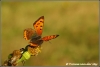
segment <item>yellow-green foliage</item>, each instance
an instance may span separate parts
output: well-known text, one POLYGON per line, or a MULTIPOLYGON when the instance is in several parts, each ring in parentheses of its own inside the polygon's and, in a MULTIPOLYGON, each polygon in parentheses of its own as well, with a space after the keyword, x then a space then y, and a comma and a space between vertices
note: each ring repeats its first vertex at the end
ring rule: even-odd
POLYGON ((42 44, 42 48, 41 53, 40 52, 36 58, 36 56, 31 57, 30 59, 26 61, 25 65, 30 66, 44 66, 48 65, 59 66, 59 65, 62 66, 66 65, 66 63, 88 63, 86 62, 94 63, 98 63, 99 56, 98 51, 99 51, 98 47, 99 43, 99 37, 98 30, 99 22, 98 24, 99 18, 99 3, 94 1, 71 1, 32 1, 26 2, 28 1, 12 2, 8 2, 4 1, 6 2, 1 2, 1 12, 2 36, 1 34, 2 38, 2 63, 6 60, 8 55, 14 50, 19 49, 28 45, 28 41, 26 41, 23 37, 23 30, 26 28, 33 28, 33 22, 37 20, 39 17, 43 15, 45 19, 44 24, 43 32, 42 37, 45 36, 54 34, 58 34, 61 35, 57 38, 49 42, 45 42, 42 44))

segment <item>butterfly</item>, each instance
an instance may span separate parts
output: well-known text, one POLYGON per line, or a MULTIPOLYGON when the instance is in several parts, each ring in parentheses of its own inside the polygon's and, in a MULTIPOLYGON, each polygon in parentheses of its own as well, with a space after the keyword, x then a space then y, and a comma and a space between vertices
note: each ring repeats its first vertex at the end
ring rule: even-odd
POLYGON ((36 20, 33 24, 34 29, 30 28, 25 29, 24 32, 24 39, 26 40, 30 40, 29 44, 31 44, 29 45, 35 47, 41 45, 44 41, 48 41, 55 38, 59 36, 60 35, 53 35, 42 37, 44 38, 41 37, 43 29, 44 23, 44 16, 42 16, 36 20))

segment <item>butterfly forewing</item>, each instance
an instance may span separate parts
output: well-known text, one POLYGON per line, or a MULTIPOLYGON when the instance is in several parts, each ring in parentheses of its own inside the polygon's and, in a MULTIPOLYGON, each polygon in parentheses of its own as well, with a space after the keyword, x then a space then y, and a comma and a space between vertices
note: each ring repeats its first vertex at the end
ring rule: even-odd
POLYGON ((32 35, 33 37, 34 31, 32 28, 28 28, 24 30, 24 36, 25 40, 27 40, 31 39, 32 35))
POLYGON ((44 21, 44 16, 41 16, 40 18, 33 23, 34 28, 37 34, 37 35, 41 36, 42 34, 44 21))
POLYGON ((60 35, 52 35, 50 36, 46 36, 41 39, 44 41, 48 41, 55 38, 59 36, 60 35))

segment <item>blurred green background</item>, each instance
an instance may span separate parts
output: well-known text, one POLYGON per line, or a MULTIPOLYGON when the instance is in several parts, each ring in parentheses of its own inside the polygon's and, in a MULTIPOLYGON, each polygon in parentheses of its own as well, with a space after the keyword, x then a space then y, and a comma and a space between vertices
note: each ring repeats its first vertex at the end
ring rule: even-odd
MULTIPOLYGON (((27 28, 33 28, 32 23, 37 20, 40 16, 44 16, 45 18, 43 32, 42 37, 45 36, 54 34, 58 34, 60 35, 59 37, 55 39, 50 41, 52 43, 46 42, 45 41, 42 45, 42 52, 37 56, 33 56, 28 60, 26 61, 25 66, 65 66, 67 62, 68 63, 89 63, 87 62, 94 63, 99 63, 99 23, 99 2, 89 1, 84 2, 82 1, 41 1, 33 1, 27 2, 1 2, 1 7, 2 31, 2 63, 6 60, 8 55, 14 50, 18 50, 23 47, 23 48, 29 43, 23 37, 23 30, 27 28)), ((21 65, 23 64, 18 64, 21 65)))

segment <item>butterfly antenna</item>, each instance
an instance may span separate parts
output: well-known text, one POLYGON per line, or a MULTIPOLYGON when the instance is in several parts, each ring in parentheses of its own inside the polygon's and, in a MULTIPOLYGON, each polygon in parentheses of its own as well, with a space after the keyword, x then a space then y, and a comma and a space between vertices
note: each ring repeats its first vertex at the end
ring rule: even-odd
POLYGON ((51 44, 52 44, 50 41, 48 42, 51 44))

